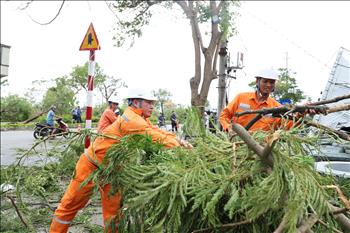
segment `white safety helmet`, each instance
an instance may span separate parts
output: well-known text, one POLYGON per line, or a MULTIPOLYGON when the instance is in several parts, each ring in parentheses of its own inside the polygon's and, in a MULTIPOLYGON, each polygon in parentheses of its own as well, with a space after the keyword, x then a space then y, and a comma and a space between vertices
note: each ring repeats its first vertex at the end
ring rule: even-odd
POLYGON ((142 89, 129 89, 128 95, 125 97, 128 99, 141 99, 153 101, 157 100, 157 98, 150 92, 146 91, 142 89))
POLYGON ((263 69, 265 70, 261 70, 255 77, 256 78, 263 78, 267 79, 278 80, 278 76, 279 76, 276 70, 272 69, 263 69))
POLYGON ((108 102, 119 104, 120 102, 119 98, 115 97, 117 96, 111 95, 113 96, 109 97, 108 102))

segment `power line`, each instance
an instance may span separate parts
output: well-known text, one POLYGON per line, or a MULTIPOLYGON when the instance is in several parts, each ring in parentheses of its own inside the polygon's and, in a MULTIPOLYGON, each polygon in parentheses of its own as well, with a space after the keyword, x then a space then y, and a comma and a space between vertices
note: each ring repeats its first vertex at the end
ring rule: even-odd
POLYGON ((31 17, 27 11, 26 12, 26 13, 31 20, 36 23, 42 25, 47 25, 51 23, 57 18, 61 11, 65 2, 65 0, 63 0, 61 5, 56 15, 53 19, 46 23, 41 23, 35 20, 31 17))
POLYGON ((255 15, 250 12, 249 10, 245 9, 246 12, 256 20, 260 23, 262 24, 277 34, 278 34, 284 38, 284 39, 288 41, 299 49, 303 51, 306 54, 314 59, 322 65, 326 67, 326 68, 330 68, 331 67, 327 64, 326 64, 318 58, 304 48, 296 43, 292 40, 288 38, 285 34, 276 29, 255 15))

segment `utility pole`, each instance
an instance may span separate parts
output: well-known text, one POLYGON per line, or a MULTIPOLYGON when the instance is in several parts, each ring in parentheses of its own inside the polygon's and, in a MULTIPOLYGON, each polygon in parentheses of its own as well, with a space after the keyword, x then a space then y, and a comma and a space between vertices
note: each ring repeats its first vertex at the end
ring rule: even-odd
MULTIPOLYGON (((217 116, 219 117, 222 110, 225 106, 226 90, 226 78, 227 58, 227 42, 225 39, 221 44, 219 54, 220 58, 219 63, 219 70, 218 89, 218 99, 217 116)), ((219 125, 220 128, 220 123, 218 123, 219 125)))
POLYGON ((286 52, 286 70, 288 74, 288 52, 286 52))

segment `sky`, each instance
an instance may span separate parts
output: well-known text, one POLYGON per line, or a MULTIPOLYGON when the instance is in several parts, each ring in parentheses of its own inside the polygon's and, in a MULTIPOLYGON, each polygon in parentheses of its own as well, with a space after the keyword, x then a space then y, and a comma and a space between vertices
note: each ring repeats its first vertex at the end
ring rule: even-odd
MULTIPOLYGON (((9 85, 1 87, 1 96, 12 94, 24 95, 34 80, 47 80, 69 74, 74 66, 83 64, 88 61, 88 51, 79 51, 80 45, 91 22, 93 23, 101 48, 96 53, 95 61, 101 66, 106 74, 123 79, 129 87, 140 87, 150 90, 161 88, 170 91, 172 101, 177 104, 190 106, 190 92, 189 79, 194 75, 194 54, 190 28, 188 20, 181 16, 181 10, 177 8, 170 11, 159 9, 151 20, 150 25, 145 27, 141 38, 136 39, 134 46, 118 48, 114 46, 113 33, 116 18, 104 1, 66 1, 59 16, 49 25, 42 26, 32 20, 42 23, 49 22, 56 14, 61 5, 61 1, 35 1, 25 10, 17 10, 25 3, 14 1, 1 1, 1 43, 11 46, 10 52, 9 85)), ((299 88, 314 101, 321 97, 320 93, 325 87, 340 46, 350 50, 350 31, 347 26, 350 21, 350 1, 249 1, 242 2, 236 24, 238 34, 228 40, 228 49, 232 61, 236 60, 237 52, 244 52, 244 68, 237 71, 236 79, 230 79, 228 89, 229 101, 239 92, 253 90, 247 85, 254 80, 254 75, 262 68, 288 68, 294 72, 299 88)), ((213 80, 208 97, 211 109, 217 108, 217 80, 213 80)), ((86 93, 80 93, 78 99, 80 105, 86 105, 86 93)), ((122 98, 128 92, 125 88, 117 94, 122 98)), ((97 94, 94 99, 94 104, 102 100, 97 94)))

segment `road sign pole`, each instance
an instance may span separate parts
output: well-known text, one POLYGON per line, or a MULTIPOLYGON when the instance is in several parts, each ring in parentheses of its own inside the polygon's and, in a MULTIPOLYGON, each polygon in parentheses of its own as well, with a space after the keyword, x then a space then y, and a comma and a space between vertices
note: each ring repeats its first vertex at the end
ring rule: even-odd
MULTIPOLYGON (((95 70, 95 50, 99 50, 100 48, 96 33, 93 27, 93 24, 91 23, 80 47, 80 51, 85 50, 89 50, 89 56, 87 84, 87 97, 86 120, 86 124, 85 128, 87 129, 91 129, 92 128, 93 102, 93 89, 95 70)), ((87 149, 90 145, 90 137, 86 135, 85 142, 85 152, 87 149)))
MULTIPOLYGON (((90 50, 90 53, 88 67, 88 72, 87 95, 87 99, 86 118, 86 129, 90 129, 92 128, 92 124, 93 102, 93 88, 95 69, 95 50, 90 50)), ((85 151, 90 145, 90 137, 88 136, 86 136, 85 141, 85 151)))

